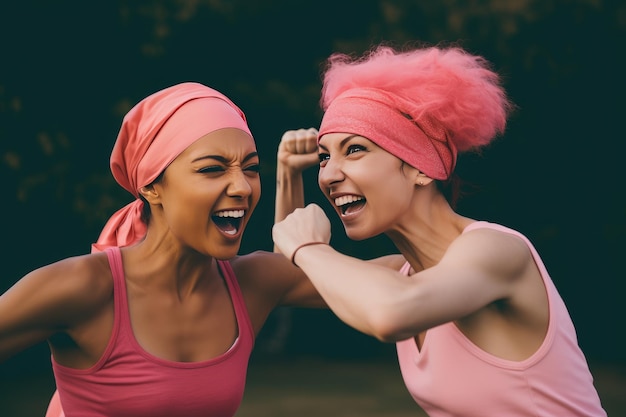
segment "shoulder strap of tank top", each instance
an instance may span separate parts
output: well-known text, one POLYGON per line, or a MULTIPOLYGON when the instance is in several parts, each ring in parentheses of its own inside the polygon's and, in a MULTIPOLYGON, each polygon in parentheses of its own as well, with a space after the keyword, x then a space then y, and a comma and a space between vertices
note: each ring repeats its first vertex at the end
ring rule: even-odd
POLYGON ((130 322, 125 277, 122 260, 121 251, 119 247, 110 247, 105 250, 107 255, 113 279, 114 289, 115 323, 114 325, 125 331, 129 330, 130 322))
POLYGON ((255 338, 254 334, 254 330, 252 326, 247 308, 238 282, 231 265, 228 261, 218 260, 218 266, 227 284, 228 288, 235 311, 240 332, 246 331, 254 343, 255 338))

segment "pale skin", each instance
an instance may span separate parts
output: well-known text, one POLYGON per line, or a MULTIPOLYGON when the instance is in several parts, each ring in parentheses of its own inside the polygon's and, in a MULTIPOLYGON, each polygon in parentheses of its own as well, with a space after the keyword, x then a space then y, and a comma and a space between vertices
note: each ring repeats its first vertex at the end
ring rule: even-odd
MULTIPOLYGON (((150 205, 152 214, 145 240, 122 249, 132 328, 139 343, 147 352, 164 359, 182 362, 205 361, 226 352, 236 339, 238 332, 231 298, 217 265, 216 259, 230 259, 244 297, 254 330, 258 333, 272 310, 278 306, 322 307, 326 305, 303 272, 282 255, 264 251, 238 256, 243 231, 260 197, 259 160, 253 139, 242 130, 227 128, 202 136, 168 166, 161 181, 142 188, 140 192, 150 205), (236 217, 243 214, 234 231, 218 227, 212 216, 219 214, 236 217)), ((96 253, 68 258, 37 269, 26 275, 0 297, 0 362, 39 342, 47 341, 56 361, 70 368, 85 369, 95 364, 106 348, 113 324, 113 282, 106 254, 96 253)))
MULTIPOLYGON (((296 209, 305 207, 304 188, 302 173, 307 169, 319 164, 317 138, 318 132, 316 128, 300 129, 286 131, 281 138, 277 153, 277 169, 275 211, 275 223, 279 222, 296 209)), ((403 266, 404 258, 400 255, 387 255, 365 261, 369 264, 375 263, 398 270, 403 266)), ((281 252, 274 244, 274 252, 281 252)))
POLYGON ((546 291, 537 267, 526 244, 519 237, 489 229, 476 229, 463 234, 463 230, 475 221, 454 212, 432 179, 387 152, 366 138, 348 133, 330 133, 321 137, 319 143, 319 186, 339 215, 349 238, 359 241, 383 233, 388 236, 411 266, 410 276, 396 272, 398 268, 372 264, 340 253, 328 245, 331 234, 329 220, 321 208, 314 204, 296 210, 273 228, 274 243, 287 258, 301 245, 308 242, 323 243, 300 248, 295 255, 295 262, 308 276, 334 313, 347 324, 382 341, 391 342, 414 338, 418 348, 422 346, 430 328, 452 321, 472 342, 485 351, 499 357, 515 361, 524 360, 533 354, 543 341, 548 325, 548 305, 546 291), (345 202, 363 200, 350 208, 341 207, 345 202))

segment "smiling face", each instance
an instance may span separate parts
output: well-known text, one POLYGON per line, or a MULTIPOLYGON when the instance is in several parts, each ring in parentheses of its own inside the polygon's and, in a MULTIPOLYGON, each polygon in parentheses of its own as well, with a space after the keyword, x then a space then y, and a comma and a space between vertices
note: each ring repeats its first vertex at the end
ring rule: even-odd
POLYGON ((318 181, 320 188, 329 200, 342 220, 348 237, 354 240, 362 240, 388 231, 399 225, 403 216, 410 210, 419 171, 403 162, 366 138, 346 133, 331 133, 321 137, 319 143, 320 167, 318 181))
POLYGON ((226 128, 208 134, 199 139, 177 157, 166 169, 162 181, 153 185, 158 198, 158 202, 169 233, 176 237, 182 244, 219 259, 227 259, 236 255, 239 249, 244 228, 259 200, 261 191, 259 172, 259 159, 254 141, 250 135, 238 129, 226 128))

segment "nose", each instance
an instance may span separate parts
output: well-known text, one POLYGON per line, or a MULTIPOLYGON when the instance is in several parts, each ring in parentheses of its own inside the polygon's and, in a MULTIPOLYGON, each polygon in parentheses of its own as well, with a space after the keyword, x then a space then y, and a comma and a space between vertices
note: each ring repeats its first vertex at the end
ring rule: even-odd
POLYGON ((343 171, 340 163, 330 158, 328 158, 323 166, 320 167, 318 174, 318 184, 323 188, 328 188, 337 183, 342 181, 346 177, 343 171))
POLYGON ((253 190, 252 184, 248 181, 252 181, 252 179, 247 177, 241 169, 234 169, 231 173, 231 177, 226 191, 229 196, 233 197, 244 198, 250 196, 253 190))

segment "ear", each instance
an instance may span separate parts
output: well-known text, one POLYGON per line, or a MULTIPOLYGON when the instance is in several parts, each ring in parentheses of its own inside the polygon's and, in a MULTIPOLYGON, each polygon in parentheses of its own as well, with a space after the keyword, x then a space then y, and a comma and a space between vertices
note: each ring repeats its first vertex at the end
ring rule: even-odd
POLYGON ((155 188, 154 185, 151 184, 140 188, 139 192, 143 198, 144 198, 151 204, 156 204, 160 202, 160 199, 159 194, 155 188))
POLYGON ((433 179, 425 174, 423 172, 419 171, 415 178, 416 182, 415 181, 416 185, 420 186, 424 186, 428 185, 433 182, 433 179))

